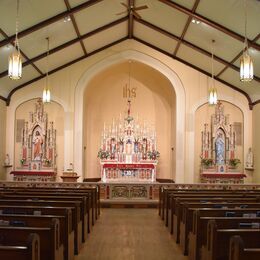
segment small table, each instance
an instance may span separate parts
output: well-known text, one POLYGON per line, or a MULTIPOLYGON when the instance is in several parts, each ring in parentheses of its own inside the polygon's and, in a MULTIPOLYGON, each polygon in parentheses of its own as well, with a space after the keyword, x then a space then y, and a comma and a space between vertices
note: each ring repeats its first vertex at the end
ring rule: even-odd
POLYGON ((59 177, 61 177, 63 182, 77 182, 77 179, 81 176, 78 176, 76 172, 63 172, 63 175, 59 177))

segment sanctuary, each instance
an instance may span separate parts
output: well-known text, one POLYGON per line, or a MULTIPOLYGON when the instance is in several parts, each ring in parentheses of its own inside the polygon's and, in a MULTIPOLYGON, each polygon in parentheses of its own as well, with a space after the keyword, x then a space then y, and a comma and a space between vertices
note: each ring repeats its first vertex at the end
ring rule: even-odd
POLYGON ((131 111, 131 102, 129 99, 127 113, 126 117, 122 119, 120 114, 119 120, 113 121, 112 124, 109 128, 104 124, 101 141, 101 147, 98 153, 98 157, 100 158, 101 178, 103 182, 120 181, 127 182, 129 181, 156 182, 156 168, 158 161, 159 153, 156 149, 156 133, 154 127, 132 116, 131 111))

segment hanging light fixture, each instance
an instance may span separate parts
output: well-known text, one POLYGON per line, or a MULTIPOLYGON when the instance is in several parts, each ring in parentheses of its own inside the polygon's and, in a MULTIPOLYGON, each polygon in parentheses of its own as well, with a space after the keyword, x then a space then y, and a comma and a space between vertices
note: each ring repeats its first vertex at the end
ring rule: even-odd
POLYGON ((19 0, 17 0, 17 4, 16 21, 16 32, 15 36, 14 47, 13 51, 9 57, 8 75, 10 79, 15 80, 17 80, 21 78, 22 74, 22 62, 19 45, 18 38, 18 24, 19 6, 19 0))
POLYGON ((246 0, 244 0, 245 21, 245 37, 243 54, 240 61, 240 81, 244 82, 248 82, 253 80, 253 61, 249 53, 247 38, 247 4, 246 0))
POLYGON ((212 46, 211 51, 212 49, 211 56, 211 81, 209 91, 208 101, 209 105, 216 105, 218 101, 217 92, 217 90, 215 86, 214 73, 214 60, 213 49, 213 45, 215 41, 216 40, 212 40, 212 46))
POLYGON ((42 99, 43 103, 50 103, 51 99, 51 95, 49 87, 49 77, 48 73, 49 59, 49 39, 48 37, 46 38, 47 42, 47 49, 46 66, 46 82, 43 92, 42 99))

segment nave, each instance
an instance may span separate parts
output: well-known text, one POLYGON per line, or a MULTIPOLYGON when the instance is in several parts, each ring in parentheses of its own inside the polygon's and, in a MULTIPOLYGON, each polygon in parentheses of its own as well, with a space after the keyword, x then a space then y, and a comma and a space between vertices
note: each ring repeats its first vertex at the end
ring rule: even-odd
POLYGON ((156 260, 169 260, 167 259, 184 260, 189 258, 182 255, 180 248, 176 243, 158 216, 158 209, 120 208, 105 208, 101 210, 101 215, 88 239, 80 253, 75 259, 78 260, 104 260, 102 259, 111 260, 156 260))

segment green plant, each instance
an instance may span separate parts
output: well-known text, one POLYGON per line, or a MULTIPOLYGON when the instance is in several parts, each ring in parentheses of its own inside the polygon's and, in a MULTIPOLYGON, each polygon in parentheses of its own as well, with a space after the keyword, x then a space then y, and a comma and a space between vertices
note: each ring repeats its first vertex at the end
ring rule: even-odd
POLYGON ((98 151, 98 153, 97 157, 101 159, 108 159, 110 157, 110 153, 107 151, 105 151, 101 149, 98 151))
POLYGON ((149 159, 154 160, 158 159, 160 157, 160 153, 159 152, 154 150, 155 151, 148 151, 147 156, 149 159))
POLYGON ((232 167, 237 167, 237 165, 241 163, 240 159, 236 158, 232 159, 229 160, 229 165, 232 167))
POLYGON ((20 158, 20 163, 23 165, 26 161, 25 157, 24 159, 23 157, 21 160, 20 158))
POLYGON ((213 165, 213 161, 214 163, 213 159, 209 158, 201 158, 201 164, 208 167, 213 165))

